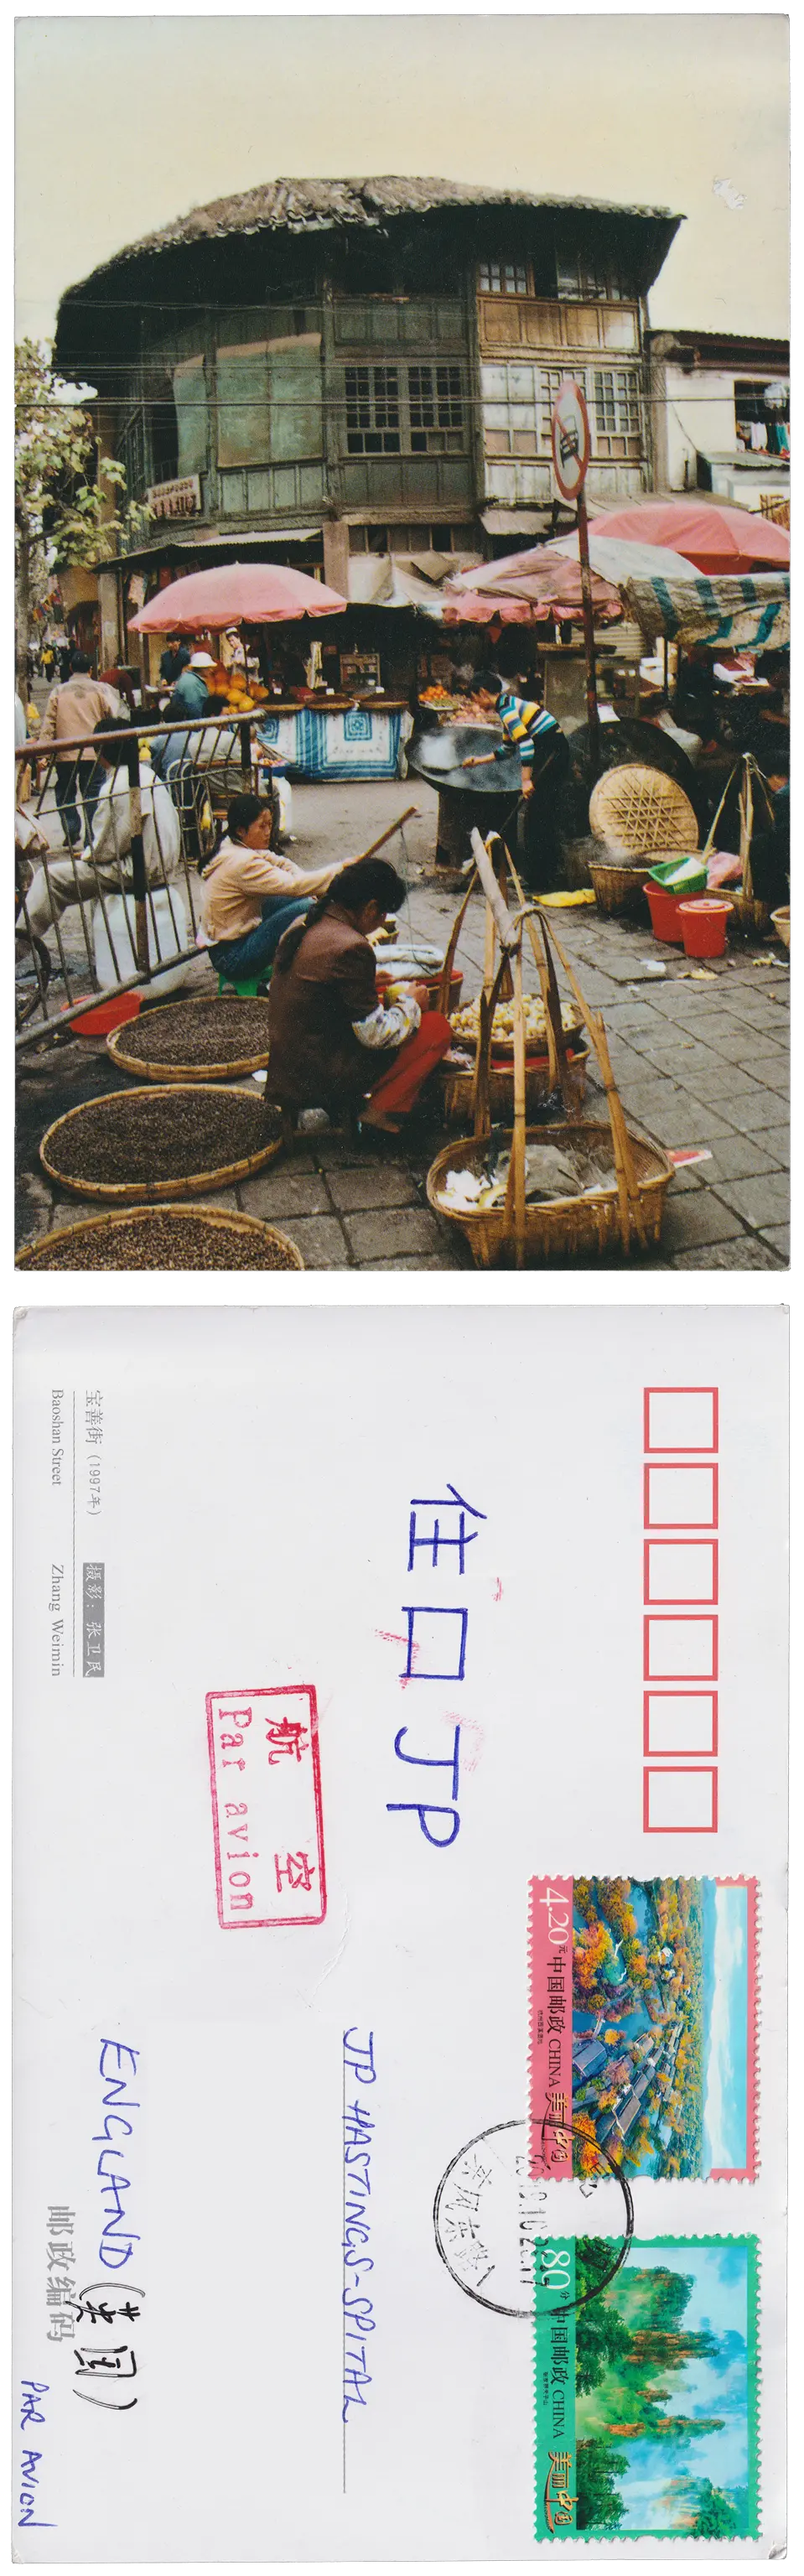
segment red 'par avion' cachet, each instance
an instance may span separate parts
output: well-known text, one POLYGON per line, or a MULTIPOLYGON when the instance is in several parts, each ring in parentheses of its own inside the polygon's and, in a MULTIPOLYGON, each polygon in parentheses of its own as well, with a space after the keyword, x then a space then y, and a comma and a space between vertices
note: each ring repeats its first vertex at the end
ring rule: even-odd
POLYGON ((293 1684, 276 1687, 209 1692, 206 1703, 213 1816, 218 1917, 222 1929, 269 1928, 321 1924, 327 1911, 316 1696, 312 1685, 293 1684))

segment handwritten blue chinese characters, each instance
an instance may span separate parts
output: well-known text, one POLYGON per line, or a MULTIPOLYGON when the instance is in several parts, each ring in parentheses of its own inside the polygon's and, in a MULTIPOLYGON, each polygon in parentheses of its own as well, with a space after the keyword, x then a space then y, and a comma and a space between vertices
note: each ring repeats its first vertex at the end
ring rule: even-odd
MULTIPOLYGON (((466 1501, 450 1481, 445 1495, 411 1498, 407 1573, 418 1572, 418 1556, 427 1572, 428 1600, 403 1604, 407 1625, 407 1659, 400 1683, 465 1683, 469 1614, 464 1602, 431 1597, 443 1587, 449 1589, 466 1578, 468 1550, 480 1534, 467 1523, 485 1521, 486 1515, 466 1501)), ((417 1769, 447 1774, 448 1798, 432 1800, 426 1797, 387 1802, 387 1812, 415 1814, 426 1841, 443 1851, 451 1847, 459 1833, 460 1721, 455 1722, 451 1755, 407 1749, 408 1725, 400 1727, 393 1742, 396 1758, 417 1769)), ((425 1791, 437 1783, 409 1783, 425 1791)))
POLYGON ((366 2339, 375 2329, 374 2305, 366 2287, 366 2277, 374 2271, 374 2259, 368 2250, 371 2233, 368 2205, 371 2197, 371 2147, 375 2126, 374 2116, 357 2088, 372 2086, 376 2083, 372 2030, 362 2042, 354 2026, 343 2033, 343 2356, 344 2492, 346 2487, 346 2428, 351 2407, 364 2407, 372 2376, 367 2372, 366 2339))

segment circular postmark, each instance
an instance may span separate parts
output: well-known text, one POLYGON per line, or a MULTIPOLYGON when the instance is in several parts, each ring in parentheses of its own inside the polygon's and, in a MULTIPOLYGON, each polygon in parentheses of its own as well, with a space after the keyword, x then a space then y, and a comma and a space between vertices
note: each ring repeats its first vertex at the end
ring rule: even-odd
MULTIPOLYGON (((547 2195, 568 2194, 573 2218, 575 2195, 572 2181, 552 2182, 530 2175, 530 2121, 520 2118, 495 2124, 471 2139, 452 2160, 438 2184, 433 2205, 433 2222, 437 2251, 456 2286, 482 2306, 501 2315, 532 2320, 534 2313, 533 2277, 536 2244, 565 2231, 558 2222, 561 2201, 547 2195), (548 2223, 548 2211, 556 2213, 553 2226, 548 2223)), ((621 2243, 612 2249, 612 2263, 604 2278, 573 2302, 557 2302, 557 2306, 580 2306, 603 2291, 625 2260, 634 2230, 633 2200, 627 2178, 602 2148, 601 2159, 623 2194, 625 2225, 621 2243)))

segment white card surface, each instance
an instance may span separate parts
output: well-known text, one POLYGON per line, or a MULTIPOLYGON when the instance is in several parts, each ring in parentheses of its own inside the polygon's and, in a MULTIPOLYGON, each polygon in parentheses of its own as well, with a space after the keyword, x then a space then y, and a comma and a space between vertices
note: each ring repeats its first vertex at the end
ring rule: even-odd
POLYGON ((16 2554, 23 2562, 493 2559, 595 2555, 634 2537, 640 2556, 776 2556, 783 2545, 784 2105, 786 1658, 786 1319, 772 1308, 575 1309, 27 1311, 17 1322, 16 2037, 16 2554), (627 2167, 634 2227, 616 2296, 649 2302, 651 2266, 684 2273, 686 2313, 664 2376, 606 2418, 610 2478, 625 2516, 607 2530, 587 2520, 598 2442, 584 2393, 567 2460, 547 2496, 556 2541, 539 2531, 538 2343, 533 2314, 540 2246, 570 2237, 623 2239, 625 2196, 611 2164, 585 2179, 528 2176, 529 2073, 535 2041, 528 1891, 558 1875, 579 1891, 626 1879, 651 1916, 638 2010, 618 2001, 619 1962, 573 2029, 573 2084, 602 2128, 594 2055, 604 2049, 623 2149, 641 2062, 654 2088, 650 2158, 674 2164, 675 1964, 665 1891, 752 1887, 743 2146, 731 2147, 719 2007, 732 1899, 708 1896, 718 1968, 697 1998, 704 2067, 695 2173, 627 2167), (754 2247, 756 2353, 729 2301, 736 2240, 754 2247), (659 2241, 731 2241, 726 2254, 647 2254, 659 2241))

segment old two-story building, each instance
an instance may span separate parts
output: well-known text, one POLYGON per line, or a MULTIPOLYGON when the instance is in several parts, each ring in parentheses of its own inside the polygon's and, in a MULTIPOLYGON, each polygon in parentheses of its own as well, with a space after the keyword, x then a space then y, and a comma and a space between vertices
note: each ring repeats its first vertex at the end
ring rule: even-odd
POLYGON ((790 460, 790 365, 789 342, 701 331, 664 329, 646 332, 657 488, 672 494, 694 488, 749 509, 758 509, 789 524, 790 460))
POLYGON ((648 295, 682 218, 664 210, 535 197, 441 180, 386 179, 353 181, 281 180, 199 209, 123 252, 65 295, 59 311, 55 357, 62 374, 97 387, 99 439, 126 467, 129 496, 155 512, 144 544, 99 574, 103 655, 117 657, 132 609, 178 571, 250 552, 315 567, 346 596, 371 597, 372 576, 354 560, 369 555, 425 575, 548 534, 557 519, 550 460, 550 413, 562 375, 569 371, 584 384, 592 430, 591 503, 636 497, 655 481, 645 353, 648 295))

